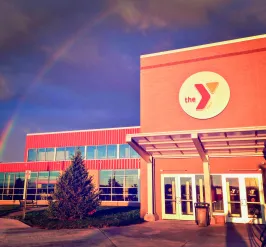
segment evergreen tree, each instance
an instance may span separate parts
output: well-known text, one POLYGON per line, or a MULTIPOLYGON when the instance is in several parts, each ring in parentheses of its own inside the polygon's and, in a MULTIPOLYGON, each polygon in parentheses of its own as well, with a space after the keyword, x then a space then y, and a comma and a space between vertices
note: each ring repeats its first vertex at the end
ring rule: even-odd
POLYGON ((56 185, 53 197, 53 201, 50 201, 49 206, 49 211, 52 216, 61 219, 82 219, 96 211, 96 210, 100 203, 99 197, 100 191, 96 189, 93 183, 93 177, 89 175, 84 165, 84 162, 80 151, 77 151, 75 155, 71 159, 71 164, 63 174, 59 178, 56 185))

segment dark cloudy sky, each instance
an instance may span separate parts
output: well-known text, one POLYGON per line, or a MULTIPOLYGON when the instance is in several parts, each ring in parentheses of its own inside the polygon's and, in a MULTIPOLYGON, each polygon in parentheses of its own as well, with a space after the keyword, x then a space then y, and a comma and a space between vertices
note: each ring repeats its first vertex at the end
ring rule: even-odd
POLYGON ((128 0, 0 0, 0 124, 1 140, 0 161, 22 161, 26 133, 52 131, 85 129, 139 125, 139 58, 141 54, 156 52, 266 33, 266 0, 128 0), (8 122, 11 127, 10 134, 6 138, 8 122))

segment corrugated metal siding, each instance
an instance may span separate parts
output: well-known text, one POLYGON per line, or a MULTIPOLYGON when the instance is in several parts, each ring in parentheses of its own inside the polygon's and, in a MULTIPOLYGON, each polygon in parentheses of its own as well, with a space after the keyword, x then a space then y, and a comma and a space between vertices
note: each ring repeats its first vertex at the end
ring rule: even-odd
MULTIPOLYGON (((37 171, 53 171, 64 170, 70 165, 70 161, 49 161, 45 162, 24 162, 4 163, 0 163, 0 172, 21 172, 26 170, 37 171)), ((86 168, 90 170, 123 169, 139 169, 140 167, 140 159, 110 159, 108 160, 86 160, 84 161, 86 168)))
POLYGON ((119 129, 107 130, 76 132, 60 133, 35 135, 31 135, 27 136, 26 140, 25 160, 27 155, 26 150, 29 148, 54 147, 71 146, 99 145, 118 144, 122 144, 126 142, 126 135, 129 134, 139 133, 141 128, 130 128, 128 129, 119 129))

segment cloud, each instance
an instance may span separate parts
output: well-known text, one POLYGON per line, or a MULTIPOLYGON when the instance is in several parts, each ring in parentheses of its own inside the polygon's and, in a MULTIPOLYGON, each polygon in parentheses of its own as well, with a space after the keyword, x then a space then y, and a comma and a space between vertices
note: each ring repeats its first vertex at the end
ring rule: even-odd
POLYGON ((0 47, 8 41, 28 32, 30 21, 29 17, 26 15, 17 7, 11 2, 7 0, 1 0, 0 3, 0 47))
POLYGON ((207 24, 209 21, 209 12, 229 2, 229 0, 215 0, 217 1, 209 0, 191 0, 187 1, 181 0, 167 0, 167 2, 160 0, 147 0, 143 1, 121 0, 110 0, 109 3, 113 5, 114 3, 116 6, 116 13, 125 23, 131 27, 137 28, 144 31, 153 28, 163 28, 171 26, 176 28, 185 26, 187 27, 207 24))
POLYGON ((147 0, 143 1, 123 0, 108 0, 108 7, 115 6, 115 14, 126 24, 126 28, 136 29, 141 31, 145 31, 153 29, 160 29, 171 28, 175 30, 193 27, 201 27, 207 25, 212 24, 212 20, 216 15, 221 17, 222 22, 218 26, 227 25, 229 21, 233 26, 226 27, 231 30, 234 28, 234 24, 245 23, 246 26, 252 18, 256 20, 260 23, 266 24, 266 17, 265 13, 266 9, 265 0, 252 1, 242 0, 228 1, 230 0, 169 0, 165 1, 159 0, 147 0))

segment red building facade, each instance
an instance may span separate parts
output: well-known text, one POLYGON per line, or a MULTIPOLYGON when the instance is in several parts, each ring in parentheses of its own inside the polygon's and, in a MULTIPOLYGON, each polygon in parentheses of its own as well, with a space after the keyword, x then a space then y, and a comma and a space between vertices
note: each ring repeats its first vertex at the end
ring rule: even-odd
POLYGON ((166 219, 195 220, 195 203, 205 202, 209 204, 212 218, 212 223, 216 221, 243 223, 251 222, 264 223, 266 218, 265 201, 265 168, 261 168, 264 161, 262 152, 266 138, 266 128, 265 99, 266 84, 263 80, 266 68, 266 35, 258 36, 151 54, 143 55, 140 60, 141 67, 140 96, 141 102, 140 109, 141 129, 140 134, 127 135, 127 141, 143 158, 141 165, 141 215, 148 220, 166 219))
POLYGON ((0 197, 1 203, 7 204, 12 203, 17 203, 22 199, 23 191, 21 187, 25 177, 25 170, 31 170, 31 185, 28 189, 28 198, 36 200, 40 203, 46 203, 47 198, 53 191, 56 177, 69 166, 71 157, 78 148, 81 151, 85 165, 91 175, 93 175, 96 186, 102 188, 103 192, 102 199, 106 205, 118 205, 139 204, 139 179, 140 157, 126 142, 126 135, 139 133, 139 127, 130 127, 126 128, 118 128, 60 132, 27 134, 26 139, 24 162, 18 162, 0 163, 0 197), (120 183, 119 187, 113 187, 113 185, 107 184, 108 179, 111 179, 115 176, 120 183), (17 181, 21 182, 17 186, 17 181))

